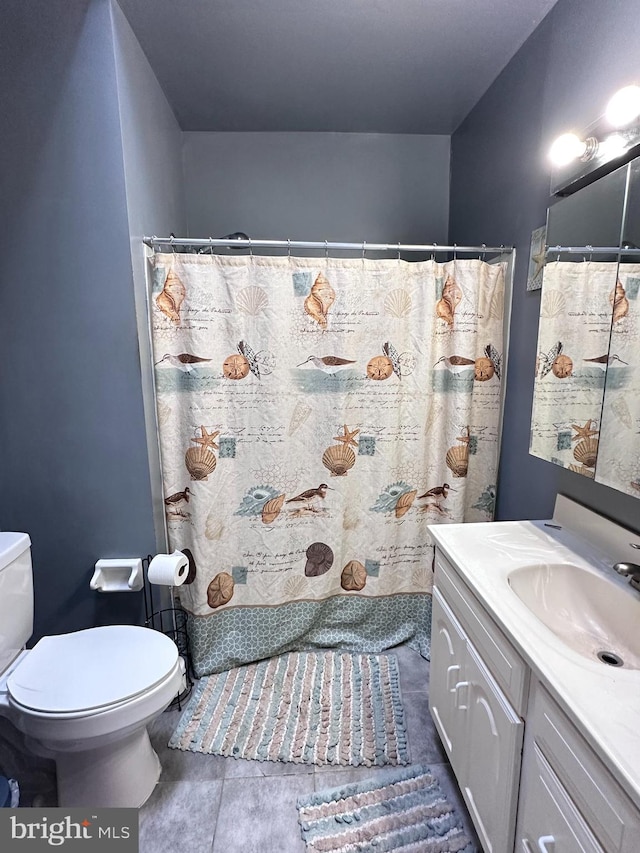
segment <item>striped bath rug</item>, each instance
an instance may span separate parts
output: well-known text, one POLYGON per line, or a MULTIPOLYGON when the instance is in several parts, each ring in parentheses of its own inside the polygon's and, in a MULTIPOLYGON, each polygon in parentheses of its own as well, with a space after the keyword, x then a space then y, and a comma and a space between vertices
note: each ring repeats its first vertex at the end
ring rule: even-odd
POLYGON ((409 763, 408 743, 400 694, 397 658, 393 656, 330 652, 296 652, 200 679, 170 740, 169 746, 178 749, 239 758, 324 765, 401 765, 409 763))
POLYGON ((298 799, 299 822, 308 853, 397 853, 476 853, 476 846, 465 832, 460 817, 446 800, 437 781, 425 765, 416 765, 408 768, 382 772, 375 778, 307 796, 298 799))

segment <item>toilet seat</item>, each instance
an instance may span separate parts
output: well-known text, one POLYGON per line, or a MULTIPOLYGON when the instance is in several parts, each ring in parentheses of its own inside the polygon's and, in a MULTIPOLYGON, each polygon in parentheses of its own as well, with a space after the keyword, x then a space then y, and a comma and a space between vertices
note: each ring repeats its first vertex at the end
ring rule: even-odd
POLYGON ((11 698, 16 704, 39 714, 61 714, 96 713, 129 701, 149 691, 166 679, 178 662, 178 652, 174 642, 160 632, 138 626, 117 625, 82 630, 74 633, 44 637, 23 658, 7 679, 7 687, 11 698))

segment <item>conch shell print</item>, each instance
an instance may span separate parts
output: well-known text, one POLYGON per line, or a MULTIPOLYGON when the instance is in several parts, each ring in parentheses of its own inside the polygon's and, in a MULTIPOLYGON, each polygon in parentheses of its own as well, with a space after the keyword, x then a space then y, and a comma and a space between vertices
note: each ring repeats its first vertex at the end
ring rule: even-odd
POLYGON ((613 307, 613 323, 616 323, 623 319, 628 313, 629 309, 629 302, 627 298, 625 289, 619 280, 609 296, 609 300, 613 307))
POLYGON ((445 283, 441 299, 436 304, 436 313, 438 317, 446 322, 451 328, 454 323, 454 317, 455 311, 463 296, 462 290, 451 276, 448 276, 445 283))
POLYGON ((186 290, 180 278, 171 270, 168 275, 162 290, 156 298, 156 305, 173 323, 180 324, 180 309, 186 295, 186 290))
POLYGON ((309 296, 305 299, 304 306, 305 312, 317 322, 323 330, 327 328, 327 320, 328 312, 336 297, 335 291, 329 282, 323 274, 319 273, 311 289, 309 296))

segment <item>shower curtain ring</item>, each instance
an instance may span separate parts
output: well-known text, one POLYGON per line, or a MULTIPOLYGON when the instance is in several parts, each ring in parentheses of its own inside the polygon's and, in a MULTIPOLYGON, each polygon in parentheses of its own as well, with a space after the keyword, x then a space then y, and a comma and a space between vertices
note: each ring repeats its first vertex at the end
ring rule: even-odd
POLYGON ((362 248, 362 259, 364 262, 365 258, 366 246, 366 241, 363 241, 362 248))
POLYGON ((171 232, 170 235, 170 242, 171 248, 173 253, 175 253, 175 249, 174 242, 175 236, 173 232, 171 232))
POLYGON ((401 259, 400 242, 398 242, 397 247, 398 245, 397 252, 397 260, 400 261, 401 259))
POLYGON ((251 257, 253 256, 252 247, 252 242, 250 237, 248 237, 249 247, 249 253, 251 257))
POLYGON ((287 251, 288 257, 290 260, 291 256, 291 242, 290 238, 287 238, 287 251))
POLYGON ((484 243, 480 245, 482 246, 481 260, 483 262, 484 262, 486 257, 486 244, 484 243))
POLYGON ((328 242, 325 238, 324 244, 325 242, 325 259, 327 262, 328 258, 328 242))
POLYGON ((213 255, 213 238, 211 235, 209 239, 210 243, 210 255, 213 255))
POLYGON ((454 263, 457 259, 457 245, 455 242, 453 245, 453 257, 454 263))

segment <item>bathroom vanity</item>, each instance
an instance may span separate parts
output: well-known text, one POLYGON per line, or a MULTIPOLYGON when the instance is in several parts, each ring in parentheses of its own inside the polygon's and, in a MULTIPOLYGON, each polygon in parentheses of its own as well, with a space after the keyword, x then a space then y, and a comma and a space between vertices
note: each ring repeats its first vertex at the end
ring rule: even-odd
POLYGON ((611 568, 617 561, 639 562, 640 537, 559 495, 553 521, 442 525, 430 528, 436 547, 430 682, 430 711, 486 853, 638 853, 640 840, 640 594, 611 568))

